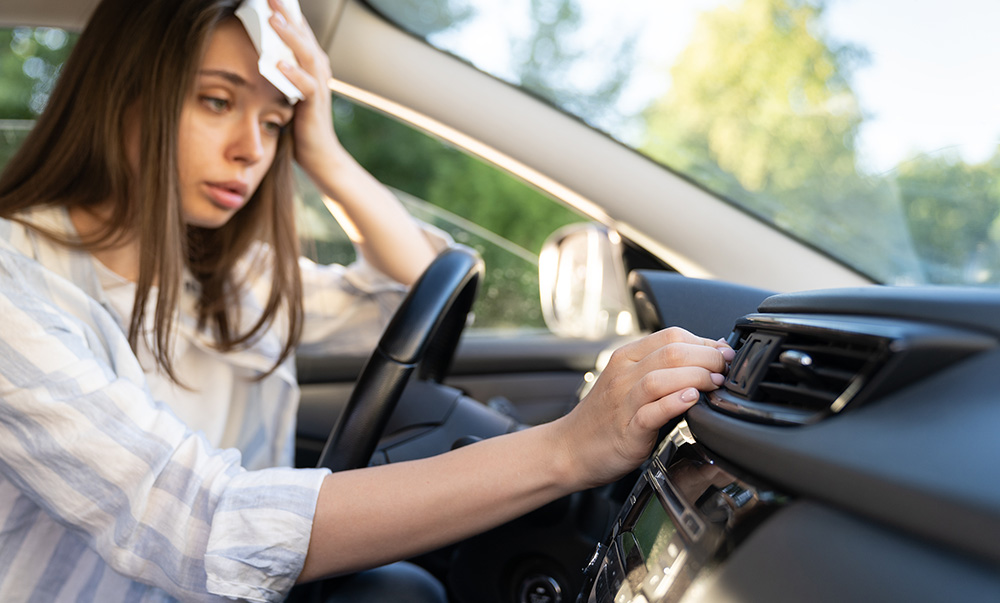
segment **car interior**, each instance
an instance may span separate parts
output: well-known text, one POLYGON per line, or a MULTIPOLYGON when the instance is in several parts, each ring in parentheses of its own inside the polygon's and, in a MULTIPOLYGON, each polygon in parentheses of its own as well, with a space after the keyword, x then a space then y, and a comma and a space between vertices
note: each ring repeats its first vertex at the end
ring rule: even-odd
MULTIPOLYGON (((428 43, 376 8, 393 2, 299 0, 333 67, 332 94, 407 124, 519 178, 582 215, 585 223, 554 233, 537 259, 547 329, 509 333, 468 329, 485 268, 477 252, 460 244, 440 257, 414 287, 372 354, 297 358, 301 395, 297 465, 348 468, 422 457, 559 417, 584 396, 614 347, 639 335, 675 325, 712 339, 724 338, 737 352, 724 385, 663 429, 654 453, 636 472, 609 486, 574 494, 491 531, 412 560, 439 577, 455 603, 858 601, 999 601, 1000 583, 1000 289, 966 284, 885 283, 769 222, 684 174, 665 167, 548 102, 428 43), (634 328, 578 333, 579 322, 593 321, 593 308, 606 317, 626 312, 634 328), (575 297, 555 285, 561 278, 591 292, 575 297)), ((3 3, 0 26, 32 25, 80 30, 96 0, 39 0, 3 3)))

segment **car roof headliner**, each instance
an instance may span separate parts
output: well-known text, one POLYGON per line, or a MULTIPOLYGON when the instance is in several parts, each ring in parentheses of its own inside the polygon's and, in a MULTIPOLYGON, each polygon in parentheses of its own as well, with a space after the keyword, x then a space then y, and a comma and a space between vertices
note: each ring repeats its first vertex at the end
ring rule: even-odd
MULTIPOLYGON (((82 30, 88 18, 100 0, 32 0, 28 2, 21 0, 5 0, 0 6, 0 26, 32 25, 58 27, 70 30, 82 30)), ((316 29, 316 23, 328 23, 332 15, 340 6, 342 2, 327 0, 298 0, 309 21, 316 29)))
POLYGON ((58 27, 74 30, 81 30, 99 0, 33 0, 29 2, 5 2, 0 11, 0 25, 23 25, 27 24, 58 27))

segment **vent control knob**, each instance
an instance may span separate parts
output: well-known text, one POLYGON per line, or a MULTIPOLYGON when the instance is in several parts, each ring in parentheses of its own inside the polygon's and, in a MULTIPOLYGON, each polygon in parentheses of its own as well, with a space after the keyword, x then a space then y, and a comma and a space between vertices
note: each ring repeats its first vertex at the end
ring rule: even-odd
POLYGON ((808 354, 804 352, 796 350, 786 350, 779 355, 778 359, 782 366, 786 368, 790 373, 803 382, 808 385, 816 385, 818 381, 818 376, 815 371, 813 358, 808 354))

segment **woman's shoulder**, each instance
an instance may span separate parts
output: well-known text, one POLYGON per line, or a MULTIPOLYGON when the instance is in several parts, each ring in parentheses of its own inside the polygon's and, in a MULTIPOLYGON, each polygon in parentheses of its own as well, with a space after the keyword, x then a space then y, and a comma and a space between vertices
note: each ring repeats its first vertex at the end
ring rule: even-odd
POLYGON ((63 207, 37 207, 28 209, 13 215, 8 218, 0 218, 0 241, 10 247, 11 251, 17 251, 23 254, 35 256, 38 248, 43 238, 53 242, 53 237, 67 238, 73 236, 74 232, 67 210, 63 207))
POLYGON ((60 280, 65 280, 91 297, 99 297, 95 271, 89 255, 59 242, 60 239, 71 240, 76 236, 66 208, 60 207, 36 208, 7 218, 0 218, 0 249, 4 256, 7 269, 22 278, 30 278, 50 283, 60 280))

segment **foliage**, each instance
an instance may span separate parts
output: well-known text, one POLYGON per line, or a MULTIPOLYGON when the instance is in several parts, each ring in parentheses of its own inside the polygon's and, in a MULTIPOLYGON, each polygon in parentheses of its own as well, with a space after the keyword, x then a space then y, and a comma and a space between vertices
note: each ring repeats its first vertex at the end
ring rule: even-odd
POLYGON ((671 163, 682 169, 693 159, 680 150, 710 155, 721 169, 734 176, 747 191, 794 190, 826 174, 845 176, 854 172, 854 140, 860 119, 857 102, 847 82, 849 63, 860 54, 850 47, 836 48, 817 31, 823 5, 793 0, 747 0, 734 9, 728 3, 702 16, 690 46, 684 51, 672 71, 673 86, 668 96, 650 110, 650 152, 673 155, 671 163))
POLYGON ((75 41, 76 36, 54 28, 16 28, 12 29, 0 29, 0 80, 5 84, 0 89, 0 119, 31 119, 39 115, 45 106, 60 69, 75 41))
MULTIPOLYGON (((530 254, 537 255, 546 237, 562 225, 582 221, 579 215, 510 175, 429 136, 368 109, 339 100, 335 104, 336 126, 340 138, 347 149, 383 183, 426 201, 468 221, 482 226, 530 254)), ((454 222, 421 216, 449 232, 459 241, 474 247, 484 256, 488 274, 481 290, 481 301, 475 309, 477 325, 495 327, 519 326, 543 327, 536 276, 537 268, 527 264, 521 255, 514 254, 469 233, 467 229, 455 229, 454 222)))
POLYGON ((923 262, 924 280, 930 283, 1000 283, 1000 181, 996 176, 1000 168, 1000 153, 990 161, 977 165, 970 165, 950 156, 924 156, 916 158, 899 166, 896 180, 906 219, 923 262))
POLYGON ((4 165, 26 136, 33 119, 42 111, 61 68, 76 37, 59 29, 47 28, 17 28, 12 29, 0 29, 0 81, 5 82, 0 88, 0 121, 4 122, 0 134, 0 166, 4 165))
POLYGON ((512 40, 511 64, 519 86, 583 119, 593 125, 600 127, 615 119, 618 113, 613 108, 631 78, 637 36, 623 36, 620 31, 611 31, 603 35, 581 31, 586 19, 579 0, 529 0, 529 14, 530 30, 522 38, 512 40))
POLYGON ((917 278, 911 242, 891 187, 883 178, 857 173, 855 140, 863 117, 849 82, 851 71, 866 55, 861 49, 838 45, 825 37, 822 27, 823 2, 814 0, 746 0, 736 5, 726 3, 702 15, 690 45, 681 54, 670 73, 672 84, 667 94, 647 109, 647 137, 642 150, 666 165, 742 205, 818 247, 840 255, 841 259, 883 281, 899 281, 917 278))

